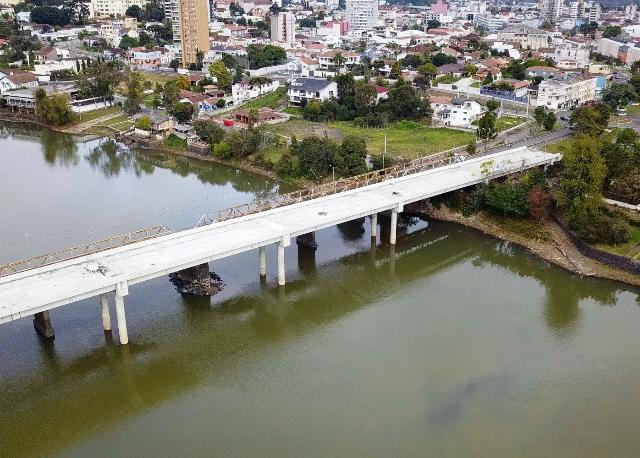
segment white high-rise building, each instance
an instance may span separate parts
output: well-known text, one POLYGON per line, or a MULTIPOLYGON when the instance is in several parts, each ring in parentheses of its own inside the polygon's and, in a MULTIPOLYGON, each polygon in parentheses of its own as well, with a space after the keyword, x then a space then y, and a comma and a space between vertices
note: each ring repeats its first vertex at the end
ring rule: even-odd
POLYGON ((179 8, 179 4, 178 0, 165 0, 164 5, 165 15, 165 19, 169 20, 172 25, 173 37, 173 41, 175 45, 180 45, 181 39, 180 21, 179 8))
POLYGON ((378 0, 346 0, 346 17, 351 30, 371 30, 377 26, 379 14, 378 7, 378 0))
POLYGON ((283 43, 293 43, 295 37, 293 24, 294 24, 293 14, 287 11, 281 12, 276 15, 271 16, 270 20, 271 34, 271 40, 283 43))
POLYGON ((545 22, 556 23, 560 17, 563 9, 564 4, 564 0, 541 0, 540 5, 540 11, 541 17, 545 22))

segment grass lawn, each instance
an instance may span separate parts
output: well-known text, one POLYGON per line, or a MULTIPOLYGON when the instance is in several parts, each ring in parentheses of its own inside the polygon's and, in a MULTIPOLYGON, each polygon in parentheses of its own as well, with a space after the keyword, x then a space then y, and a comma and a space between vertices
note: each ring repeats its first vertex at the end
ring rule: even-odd
POLYGON ((121 115, 98 124, 96 127, 110 127, 117 130, 121 132, 127 130, 133 126, 133 122, 125 115, 121 115))
POLYGON ((78 114, 78 124, 84 123, 101 117, 120 112, 123 110, 119 107, 115 106, 113 107, 108 107, 100 109, 85 112, 78 114))
POLYGON ((397 123, 385 129, 355 127, 351 121, 335 121, 327 123, 318 123, 297 119, 293 119, 288 122, 267 126, 265 130, 289 137, 293 135, 300 139, 313 135, 330 137, 339 140, 348 135, 354 135, 365 139, 369 153, 374 154, 383 154, 385 133, 387 137, 387 154, 391 156, 402 157, 410 159, 443 151, 467 144, 475 138, 473 134, 445 128, 432 128, 414 122, 397 123))
POLYGON ((627 113, 627 115, 632 116, 639 116, 640 114, 640 104, 631 104, 626 107, 627 113))
POLYGON ((515 127, 525 122, 526 120, 525 118, 513 116, 505 116, 500 117, 497 121, 496 125, 499 132, 515 127))
POLYGON ((171 134, 165 141, 165 145, 171 148, 182 150, 187 150, 187 141, 173 134, 171 134))
POLYGON ((340 130, 343 136, 354 135, 365 139, 370 153, 375 154, 381 154, 384 150, 385 133, 387 137, 387 154, 394 156, 401 156, 408 160, 416 157, 432 154, 468 144, 474 139, 474 134, 445 128, 433 128, 415 123, 397 123, 385 129, 371 129, 356 127, 351 122, 341 121, 336 121, 328 124, 340 130))
POLYGON ((562 154, 567 148, 569 148, 573 140, 572 138, 567 138, 569 139, 564 139, 557 142, 546 145, 543 149, 550 153, 558 153, 562 154))
POLYGON ((256 99, 250 101, 242 105, 241 104, 241 108, 253 109, 254 108, 258 109, 263 107, 267 107, 273 109, 277 108, 280 104, 282 100, 286 95, 286 88, 280 87, 274 91, 256 99))
POLYGON ((158 82, 162 84, 175 79, 179 76, 178 73, 168 74, 162 74, 151 72, 141 71, 145 79, 154 83, 158 82))
POLYGON ((283 112, 293 115, 300 116, 300 117, 303 116, 303 111, 301 108, 297 107, 287 107, 283 109, 283 112))

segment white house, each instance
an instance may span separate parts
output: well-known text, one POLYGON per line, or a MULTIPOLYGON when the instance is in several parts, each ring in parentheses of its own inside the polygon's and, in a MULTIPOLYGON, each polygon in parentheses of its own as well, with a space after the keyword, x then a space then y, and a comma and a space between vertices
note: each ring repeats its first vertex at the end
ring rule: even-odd
POLYGON ((278 89, 279 85, 279 81, 273 81, 264 77, 253 77, 232 85, 232 95, 233 101, 237 104, 246 100, 258 97, 274 91, 278 89))
POLYGON ((16 69, 0 69, 0 94, 4 94, 9 91, 21 88, 34 88, 38 86, 38 79, 35 74, 30 72, 16 69))
POLYGON ((310 78, 303 77, 293 79, 287 93, 289 99, 289 103, 293 105, 300 105, 310 100, 315 99, 323 101, 337 96, 337 83, 335 82, 320 78, 310 78))
POLYGON ((450 97, 448 96, 432 96, 431 101, 431 105, 434 111, 433 120, 436 125, 456 127, 471 128, 473 122, 481 116, 486 110, 483 105, 474 100, 450 97))

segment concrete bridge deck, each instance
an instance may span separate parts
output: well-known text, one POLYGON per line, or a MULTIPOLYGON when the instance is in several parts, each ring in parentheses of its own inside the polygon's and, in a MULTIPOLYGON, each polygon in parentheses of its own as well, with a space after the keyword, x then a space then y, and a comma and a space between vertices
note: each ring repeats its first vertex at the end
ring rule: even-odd
POLYGON ((560 156, 525 147, 497 153, 352 190, 171 234, 17 273, 0 278, 0 323, 6 322, 49 310, 79 300, 112 292, 116 293, 116 308, 120 329, 120 341, 126 343, 126 327, 123 298, 128 294, 128 286, 184 269, 276 243, 279 257, 279 284, 284 285, 284 247, 290 245, 290 238, 358 218, 392 210, 391 243, 395 243, 395 222, 404 205, 482 182, 487 179, 512 174, 521 170, 549 164, 558 160, 560 156), (482 163, 493 161, 492 172, 488 175, 482 171, 482 163))

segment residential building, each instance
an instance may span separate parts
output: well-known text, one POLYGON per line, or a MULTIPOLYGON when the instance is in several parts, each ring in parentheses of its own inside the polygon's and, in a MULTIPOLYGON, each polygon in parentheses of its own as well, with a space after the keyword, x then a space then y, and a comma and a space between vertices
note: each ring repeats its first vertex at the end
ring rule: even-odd
POLYGON ((35 74, 30 72, 16 69, 0 69, 0 94, 4 94, 9 91, 15 90, 21 88, 34 88, 38 86, 38 79, 35 74))
POLYGON ((349 29, 357 31, 363 31, 372 30, 377 26, 379 15, 378 6, 379 8, 379 0, 346 0, 346 17, 349 24, 349 29))
POLYGON ((285 11, 286 12, 281 12, 276 15, 271 16, 270 21, 271 32, 270 37, 272 41, 291 44, 295 41, 294 24, 294 17, 291 12, 285 11))
POLYGON ((210 47, 209 40, 209 9, 207 0, 178 0, 180 25, 180 42, 182 53, 182 61, 184 67, 196 62, 196 55, 198 51, 205 53, 209 51, 210 47))
POLYGON ((288 89, 287 93, 290 104, 299 106, 306 103, 310 100, 316 99, 321 101, 336 97, 337 95, 337 82, 319 78, 313 78, 301 77, 293 79, 288 89))
POLYGON ((34 54, 34 58, 35 62, 39 63, 47 61, 52 61, 66 59, 70 58, 70 50, 65 49, 46 46, 38 50, 34 54))
POLYGON ((525 49, 536 50, 549 47, 550 39, 549 35, 545 32, 535 28, 522 24, 509 27, 508 28, 498 32, 497 36, 498 40, 504 43, 519 43, 522 48, 525 49))
POLYGON ((597 78, 593 77, 584 77, 580 76, 570 80, 555 80, 551 79, 542 81, 539 86, 538 91, 537 106, 543 106, 551 110, 563 110, 572 108, 590 101, 594 100, 596 96, 597 78))
POLYGON ((128 53, 129 62, 136 67, 144 69, 150 69, 161 66, 168 66, 175 57, 175 54, 168 49, 163 47, 156 47, 152 49, 148 49, 144 47, 137 47, 129 50, 128 53))
POLYGON ((561 15, 564 4, 564 0, 540 0, 540 15, 543 20, 550 23, 554 24, 557 22, 561 15))
POLYGON ((565 40, 560 44, 556 45, 552 57, 559 68, 572 70, 577 69, 583 69, 589 65, 590 51, 590 42, 584 42, 569 40, 565 40))
POLYGON ((444 126, 470 128, 473 122, 479 118, 486 110, 483 105, 473 100, 469 100, 455 97, 443 96, 431 96, 431 105, 434 111, 433 118, 434 125, 444 126))
POLYGON ((279 85, 279 81, 273 81, 267 78, 261 77, 253 77, 232 85, 232 98, 235 104, 241 103, 246 100, 258 97, 274 91, 278 89, 279 85))
POLYGON ((145 0, 91 0, 89 9, 93 11, 94 16, 101 17, 106 17, 110 16, 115 17, 120 17, 125 16, 126 10, 131 6, 136 5, 142 8, 149 1, 145 0))
MULTIPOLYGON (((255 125, 272 124, 288 120, 286 116, 267 107, 263 107, 258 110, 258 115, 255 121, 255 125)), ((236 124, 249 125, 252 121, 252 114, 250 109, 241 109, 232 113, 232 118, 236 124)))

